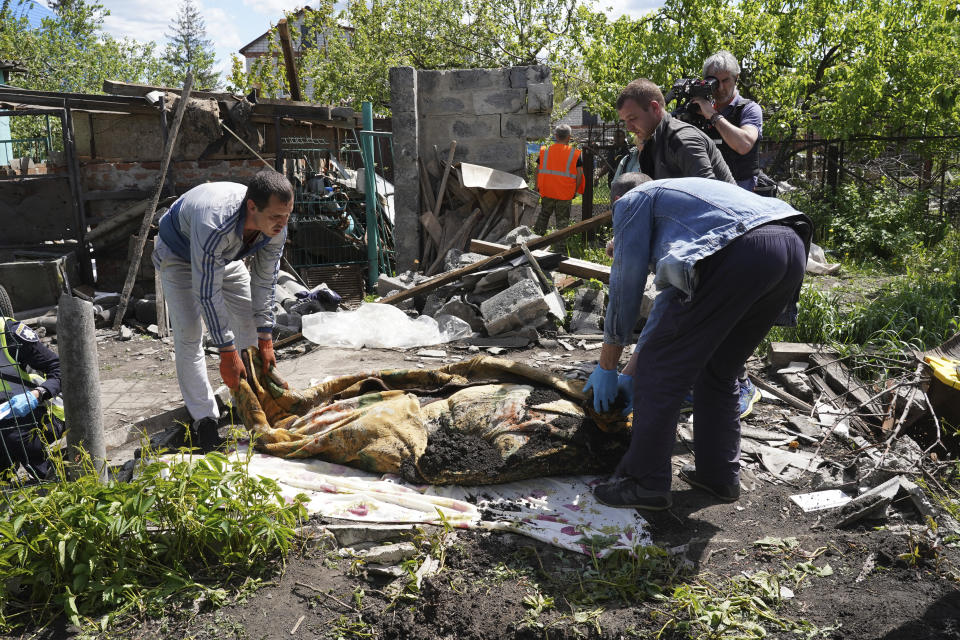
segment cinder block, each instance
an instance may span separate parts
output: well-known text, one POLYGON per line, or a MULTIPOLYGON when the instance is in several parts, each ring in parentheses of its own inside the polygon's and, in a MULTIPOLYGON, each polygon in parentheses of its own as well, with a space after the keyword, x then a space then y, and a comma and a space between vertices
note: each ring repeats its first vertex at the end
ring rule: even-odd
POLYGON ((477 91, 473 92, 473 112, 480 115, 487 114, 512 114, 524 111, 526 100, 526 91, 521 88, 496 88, 491 90, 477 91))
POLYGON ((467 322, 473 331, 478 332, 484 328, 484 324, 479 310, 476 306, 466 302, 459 296, 451 299, 439 309, 436 315, 447 314, 461 319, 467 322))
POLYGON ((421 113, 420 124, 423 137, 434 141, 441 148, 445 148, 451 140, 468 140, 476 138, 496 138, 500 136, 500 115, 460 116, 456 115, 424 117, 421 113))
POLYGON ((517 138, 500 138, 499 133, 495 138, 458 140, 457 159, 471 163, 489 167, 523 176, 525 172, 525 140, 517 138))
POLYGON ((600 326, 604 311, 603 302, 603 291, 587 288, 582 288, 577 290, 573 305, 570 326, 571 333, 588 334, 602 334, 603 332, 600 326))
POLYGON ((381 274, 378 279, 377 284, 377 294, 382 297, 386 296, 391 292, 399 290, 402 291, 412 288, 413 284, 408 284, 404 282, 399 278, 392 277, 385 274, 381 274))
POLYGON ((540 113, 549 115, 552 111, 554 95, 553 86, 551 82, 544 83, 528 84, 527 89, 527 112, 532 114, 535 113, 540 113))
POLYGON ((523 280, 485 301, 481 305, 481 311, 488 334, 494 336, 510 331, 528 327, 536 328, 549 321, 548 315, 550 308, 545 300, 538 283, 531 280, 523 280))
POLYGON ((473 114, 473 103, 471 94, 450 95, 437 92, 433 93, 426 92, 421 90, 419 97, 418 111, 421 116, 444 115, 464 115, 473 114))
POLYGON ((548 114, 502 114, 501 119, 501 137, 506 138, 537 139, 549 137, 550 133, 550 123, 548 114))
POLYGON ((464 70, 451 70, 443 72, 441 84, 445 81, 449 89, 453 91, 487 89, 505 87, 509 86, 509 69, 466 69, 464 70))
POLYGON ((550 83, 552 86, 551 74, 549 66, 545 65, 531 65, 526 68, 527 85, 545 83, 550 83))
POLYGON ((514 88, 525 88, 527 85, 527 71, 528 67, 524 66, 520 66, 518 67, 513 67, 509 68, 509 74, 510 86, 514 88))

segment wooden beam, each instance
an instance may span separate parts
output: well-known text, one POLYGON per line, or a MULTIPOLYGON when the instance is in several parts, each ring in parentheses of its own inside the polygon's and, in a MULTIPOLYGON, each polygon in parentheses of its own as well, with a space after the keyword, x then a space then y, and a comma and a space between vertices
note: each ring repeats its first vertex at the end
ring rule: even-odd
MULTIPOLYGON (((608 266, 577 259, 565 258, 552 270, 581 278, 596 279, 609 285, 610 270, 608 266)), ((485 255, 495 255, 509 247, 505 245, 474 239, 470 242, 469 251, 485 255)), ((543 250, 533 252, 533 256, 542 259, 552 254, 543 250)))
MULTIPOLYGON (((518 245, 507 249, 498 254, 464 267, 444 273, 430 280, 405 291, 401 291, 380 300, 381 303, 392 304, 433 290, 466 274, 492 267, 522 254, 522 250, 518 245)), ((554 243, 576 234, 591 230, 610 223, 612 219, 612 212, 606 212, 534 240, 527 243, 528 248, 532 250, 554 243)))
MULTIPOLYGON (((175 88, 122 82, 114 80, 104 80, 102 87, 103 93, 117 96, 136 97, 143 97, 147 94, 153 91, 158 91, 178 94, 183 88, 175 88)), ((240 97, 227 92, 192 91, 191 96, 197 98, 212 98, 218 100, 236 100, 240 97)))
POLYGON ((278 21, 277 27, 285 64, 286 77, 289 85, 292 99, 299 102, 302 98, 301 89, 294 56, 292 41, 286 18, 283 18, 278 21))
POLYGON ((125 283, 121 295, 113 325, 113 330, 119 330, 122 323, 140 264, 150 225, 158 204, 165 177, 173 152, 180 126, 191 91, 193 80, 192 71, 188 71, 185 83, 176 110, 168 139, 165 144, 159 175, 151 198, 142 221, 134 255, 130 257, 130 263, 125 283))

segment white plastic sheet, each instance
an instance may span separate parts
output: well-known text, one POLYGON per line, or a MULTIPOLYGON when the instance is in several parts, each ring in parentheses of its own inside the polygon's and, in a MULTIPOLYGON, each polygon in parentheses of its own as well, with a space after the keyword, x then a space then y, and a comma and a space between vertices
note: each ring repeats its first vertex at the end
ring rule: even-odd
POLYGON ((413 320, 401 310, 391 305, 368 303, 353 311, 323 312, 303 316, 301 333, 309 340, 319 345, 349 348, 409 348, 441 344, 469 336, 472 332, 468 324, 459 318, 442 315, 436 319, 424 315, 413 320))

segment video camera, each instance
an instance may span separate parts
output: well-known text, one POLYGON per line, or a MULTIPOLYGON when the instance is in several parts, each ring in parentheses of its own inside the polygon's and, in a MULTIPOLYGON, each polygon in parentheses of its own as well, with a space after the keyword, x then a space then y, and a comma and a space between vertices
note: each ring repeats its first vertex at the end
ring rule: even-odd
POLYGON ((703 129, 706 125, 706 121, 703 117, 697 104, 690 99, 699 97, 712 101, 714 92, 720 84, 715 77, 709 76, 705 79, 697 78, 684 78, 676 81, 664 98, 667 105, 674 99, 678 102, 676 107, 670 114, 681 120, 703 129))

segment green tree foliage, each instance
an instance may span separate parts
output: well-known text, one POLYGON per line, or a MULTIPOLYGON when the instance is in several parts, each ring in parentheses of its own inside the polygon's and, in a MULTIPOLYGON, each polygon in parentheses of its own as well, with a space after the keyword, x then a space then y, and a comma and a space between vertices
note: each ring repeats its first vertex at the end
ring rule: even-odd
POLYGON ((667 0, 662 8, 636 20, 625 16, 615 20, 583 9, 576 39, 581 45, 581 74, 585 77, 584 94, 592 110, 614 118, 613 105, 618 91, 633 78, 644 76, 667 88, 678 77, 699 76, 703 59, 720 48, 730 49, 742 62, 741 93, 761 103, 768 116, 763 135, 776 139, 789 139, 806 130, 825 138, 879 135, 934 135, 955 132, 959 117, 960 79, 955 72, 960 64, 960 21, 955 0, 742 0, 736 4, 720 0, 667 0))
MULTIPOLYGON (((424 69, 495 67, 550 62, 565 55, 562 45, 577 18, 576 0, 371 0, 349 0, 344 9, 337 11, 332 0, 324 0, 317 9, 305 12, 305 37, 298 64, 303 85, 311 88, 310 98, 323 103, 357 105, 364 100, 370 100, 381 109, 389 102, 389 67, 408 65, 424 69)), ((256 84, 268 96, 285 89, 282 55, 272 34, 270 47, 279 57, 264 56, 254 62, 248 74, 236 59, 229 84, 236 90, 245 90, 256 84)))
POLYGON ((77 0, 56 3, 55 17, 44 19, 39 29, 31 29, 24 18, 14 19, 22 14, 22 5, 33 0, 14 0, 0 19, 0 59, 17 60, 28 72, 21 74, 15 74, 11 83, 24 88, 55 91, 101 93, 104 79, 112 79, 129 82, 153 82, 162 75, 164 64, 154 56, 154 45, 150 43, 142 44, 130 39, 116 39, 102 32, 103 19, 108 13, 99 3, 77 0))
POLYGON ((182 85, 185 80, 188 70, 193 70, 197 90, 212 90, 218 88, 220 83, 219 73, 214 69, 215 55, 212 42, 206 36, 205 22, 199 10, 192 0, 182 0, 179 6, 177 15, 171 20, 170 27, 173 33, 167 34, 169 40, 163 58, 170 66, 170 76, 167 83, 176 86, 182 85))

